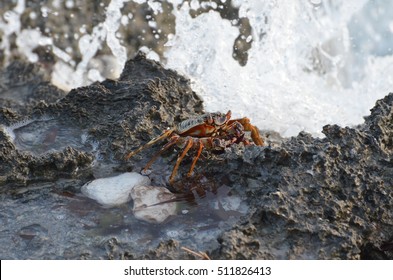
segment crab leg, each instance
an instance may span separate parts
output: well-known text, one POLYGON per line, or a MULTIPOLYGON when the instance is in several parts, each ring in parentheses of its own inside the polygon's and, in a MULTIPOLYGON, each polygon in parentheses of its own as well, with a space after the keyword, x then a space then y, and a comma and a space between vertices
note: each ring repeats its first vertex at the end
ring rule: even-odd
POLYGON ((199 146, 196 156, 194 158, 189 171, 187 175, 189 177, 191 176, 196 163, 200 156, 204 146, 202 141, 200 138, 198 141, 199 146))
POLYGON ((180 164, 183 159, 187 153, 189 149, 193 146, 193 140, 190 138, 188 138, 184 149, 181 154, 178 158, 175 165, 171 175, 169 179, 170 184, 173 184, 174 178, 175 177, 180 164))
POLYGON ((176 144, 179 138, 179 136, 177 135, 173 135, 175 136, 172 136, 168 143, 163 146, 149 161, 144 168, 143 171, 146 171, 160 155, 165 151, 175 144, 176 144))
POLYGON ((151 140, 147 143, 144 145, 140 147, 136 150, 132 152, 129 153, 125 158, 125 160, 127 160, 136 154, 145 149, 153 145, 159 141, 164 139, 168 137, 169 137, 170 134, 174 132, 175 129, 173 128, 166 131, 158 137, 151 140))

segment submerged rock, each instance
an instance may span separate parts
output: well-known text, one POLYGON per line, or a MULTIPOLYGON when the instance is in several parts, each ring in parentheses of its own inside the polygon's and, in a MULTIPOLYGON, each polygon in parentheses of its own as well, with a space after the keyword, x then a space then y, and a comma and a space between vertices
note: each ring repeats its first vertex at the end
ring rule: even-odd
POLYGON ((139 186, 144 186, 150 184, 150 180, 148 177, 140 175, 139 173, 132 172, 130 173, 124 173, 113 177, 103 178, 97 179, 86 184, 81 188, 82 193, 104 206, 110 207, 120 205, 129 201, 130 201, 133 189, 139 186))
POLYGON ((176 214, 177 205, 178 204, 174 201, 177 197, 166 188, 162 187, 150 186, 144 186, 137 186, 131 190, 131 195, 134 204, 133 211, 136 218, 152 223, 162 223, 169 217, 176 214))

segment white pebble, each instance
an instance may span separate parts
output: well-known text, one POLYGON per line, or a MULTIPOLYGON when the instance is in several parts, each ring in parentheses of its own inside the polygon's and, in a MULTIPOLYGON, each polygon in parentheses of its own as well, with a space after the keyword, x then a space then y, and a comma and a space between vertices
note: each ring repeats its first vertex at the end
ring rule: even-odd
POLYGON ((133 188, 137 186, 146 185, 150 184, 150 180, 148 177, 140 175, 139 173, 132 172, 130 173, 124 173, 120 175, 112 177, 104 178, 97 179, 86 184, 81 189, 83 194, 90 198, 95 200, 102 205, 108 207, 116 206, 127 202, 131 200, 130 193, 133 188))
POLYGON ((165 221, 169 216, 176 214, 177 207, 176 202, 172 201, 177 197, 172 193, 168 189, 163 187, 147 186, 138 186, 132 189, 131 194, 134 204, 133 212, 136 218, 142 220, 152 223, 161 223, 165 221))

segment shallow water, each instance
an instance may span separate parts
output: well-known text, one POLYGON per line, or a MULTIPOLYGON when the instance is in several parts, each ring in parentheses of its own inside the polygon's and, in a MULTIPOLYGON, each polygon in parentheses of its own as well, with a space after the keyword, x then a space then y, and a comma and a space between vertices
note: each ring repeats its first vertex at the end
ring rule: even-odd
POLYGON ((190 200, 190 198, 178 199, 178 214, 171 217, 161 224, 152 224, 138 220, 132 215, 132 202, 111 208, 106 208, 80 194, 73 194, 72 190, 78 182, 72 181, 60 180, 55 183, 34 184, 25 189, 19 189, 11 195, 1 196, 0 213, 1 228, 0 233, 0 259, 33 259, 94 258, 108 258, 110 252, 106 250, 106 243, 115 237, 125 250, 135 255, 142 255, 149 250, 154 250, 160 242, 170 239, 176 239, 183 246, 200 250, 212 250, 218 246, 217 238, 221 232, 231 227, 247 209, 246 204, 236 195, 226 187, 222 187, 216 194, 208 192, 205 198, 198 198, 190 200))
POLYGON ((29 120, 6 128, 13 139, 13 141, 17 148, 22 151, 28 151, 35 155, 41 155, 46 153, 60 151, 69 146, 78 149, 88 151, 92 151, 91 145, 87 143, 88 134, 77 127, 74 128, 63 125, 58 120, 52 119, 38 119, 36 120, 29 120))
MULTIPOLYGON (((188 184, 194 188, 187 195, 177 194, 172 202, 176 203, 175 215, 170 216, 162 223, 156 224, 138 220, 133 214, 133 201, 114 207, 102 206, 82 194, 80 190, 85 181, 60 179, 53 182, 39 182, 21 186, 4 185, 0 187, 0 258, 5 259, 18 259, 109 258, 111 253, 106 246, 114 237, 123 247, 122 253, 127 251, 134 255, 141 256, 150 250, 155 250, 159 243, 171 239, 177 239, 182 246, 205 251, 212 250, 218 246, 217 239, 222 232, 228 229, 248 211, 247 203, 241 198, 245 195, 236 193, 223 183, 205 182, 205 188, 199 178, 195 178, 196 184, 188 184)), ((91 152, 98 156, 91 167, 96 178, 113 177, 113 169, 117 167, 116 163, 103 161, 99 156, 99 150, 93 139, 89 138, 88 133, 63 125, 59 120, 48 118, 26 120, 4 128, 19 150, 39 156, 61 151, 69 146, 79 150, 91 152)), ((161 157, 153 166, 154 171, 149 174, 154 184, 165 186, 172 167, 161 157)), ((141 169, 143 163, 139 162, 134 170, 141 169)))

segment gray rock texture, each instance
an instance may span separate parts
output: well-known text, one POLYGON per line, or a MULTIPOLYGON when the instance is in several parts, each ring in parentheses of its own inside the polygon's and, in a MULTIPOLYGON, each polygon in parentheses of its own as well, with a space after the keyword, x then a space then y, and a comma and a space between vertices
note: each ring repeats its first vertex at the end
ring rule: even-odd
MULTIPOLYGON (((167 176, 171 173, 178 151, 168 150, 152 167, 150 177, 155 185, 167 187, 179 195, 201 200, 208 193, 216 193, 224 186, 241 197, 248 206, 248 212, 232 223, 230 229, 219 232, 216 245, 205 250, 210 257, 216 259, 393 259, 393 160, 393 93, 377 102, 363 124, 353 128, 327 124, 323 129, 324 138, 315 138, 303 132, 296 137, 283 139, 273 132, 262 131, 267 145, 262 147, 234 145, 221 154, 214 154, 204 151, 192 178, 185 177, 192 159, 192 154, 181 164, 176 182, 172 187, 168 185, 167 176)), ((153 61, 147 60, 142 53, 127 62, 119 81, 108 80, 73 90, 66 94, 51 86, 33 65, 15 64, 0 72, 0 125, 0 195, 3 199, 14 198, 17 204, 21 188, 29 195, 51 195, 45 188, 48 182, 73 181, 66 189, 61 183, 51 188, 74 197, 80 195, 80 187, 86 182, 96 177, 94 166, 97 161, 111 166, 106 172, 139 171, 163 144, 157 144, 125 162, 124 157, 127 153, 161 134, 166 128, 190 117, 204 113, 202 100, 191 90, 189 80, 153 61), (30 121, 42 126, 44 151, 37 153, 20 149, 10 135, 10 131, 15 133, 30 121), (66 128, 80 131, 83 136, 78 145, 67 145, 66 140, 58 149, 51 148, 58 139, 52 134, 66 128), (31 69, 22 72, 20 82, 10 80, 16 65, 21 69, 31 69), (8 93, 17 87, 23 87, 22 94, 16 99, 8 93), (44 128, 48 120, 54 121, 57 128, 44 128)), ((31 255, 37 258, 137 258, 161 259, 197 258, 180 248, 182 243, 175 238, 163 237, 155 248, 147 247, 145 251, 135 248, 115 235, 96 245, 102 248, 93 254, 87 245, 51 255, 31 255)), ((48 233, 41 225, 33 224, 46 236, 39 241, 45 243, 48 233)), ((30 237, 30 227, 23 227, 23 238, 30 237)))

